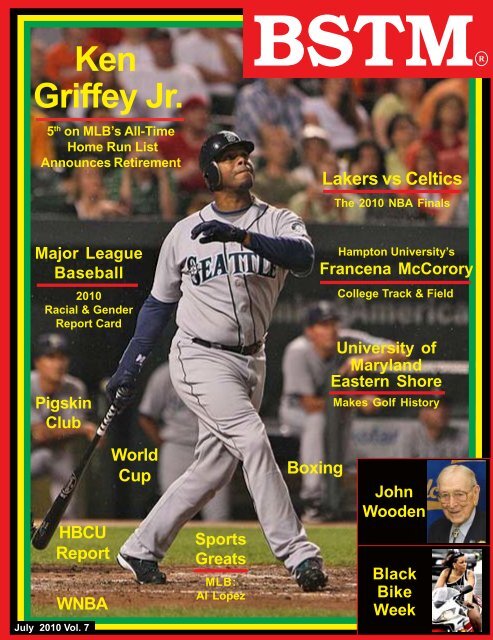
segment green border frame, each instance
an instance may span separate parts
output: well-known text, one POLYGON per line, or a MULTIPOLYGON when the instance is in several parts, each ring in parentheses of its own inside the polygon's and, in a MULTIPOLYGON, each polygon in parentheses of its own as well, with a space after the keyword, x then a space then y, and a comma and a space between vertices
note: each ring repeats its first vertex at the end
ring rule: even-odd
MULTIPOLYGON (((469 457, 477 456, 476 445, 476 430, 478 426, 476 422, 476 328, 476 291, 477 281, 476 268, 471 275, 471 283, 469 287, 469 345, 468 352, 469 370, 468 401, 469 423, 469 457)), ((482 82, 470 78, 469 83, 469 189, 470 198, 469 207, 469 264, 475 264, 476 252, 476 156, 476 135, 477 131, 476 112, 476 82, 482 82)))
MULTIPOLYGON (((26 506, 24 513, 25 546, 24 555, 25 584, 30 584, 31 562, 30 530, 31 520, 31 487, 30 468, 27 462, 30 458, 31 451, 30 434, 30 425, 27 421, 31 410, 30 403, 31 389, 30 379, 31 357, 31 289, 32 285, 31 270, 31 183, 30 160, 30 111, 31 103, 27 98, 30 94, 30 66, 26 65, 30 57, 31 27, 26 27, 24 35, 24 142, 24 249, 24 334, 24 388, 27 392, 24 397, 25 433, 24 445, 25 449, 24 490, 24 502, 26 506)), ((24 601, 25 613, 31 614, 31 608, 30 595, 24 587, 24 601)))
MULTIPOLYGON (((33 20, 24 22, 24 148, 24 246, 28 248, 24 255, 24 330, 25 347, 24 354, 24 387, 27 391, 24 400, 24 408, 26 419, 30 412, 30 390, 31 298, 31 261, 30 257, 31 235, 31 218, 30 197, 31 189, 29 152, 30 148, 30 103, 27 98, 30 92, 30 70, 28 64, 32 28, 62 28, 68 26, 86 27, 101 26, 101 20, 71 20, 65 19, 59 22, 33 20)), ((254 625, 267 625, 266 629, 289 625, 301 625, 307 629, 325 626, 342 625, 339 630, 356 630, 356 616, 329 618, 264 618, 219 618, 215 617, 185 618, 100 618, 97 624, 143 624, 141 631, 146 631, 145 625, 196 625, 198 631, 201 625, 215 624, 225 626, 243 625, 247 628, 254 625)), ((477 83, 483 84, 481 80, 469 79, 469 174, 470 178, 469 231, 469 263, 476 264, 476 187, 476 138, 478 127, 475 111, 483 105, 477 105, 476 94, 477 83)), ((477 275, 474 269, 469 290, 469 430, 469 457, 477 457, 477 443, 476 432, 480 425, 476 425, 476 329, 477 275)), ((24 549, 24 593, 25 621, 47 620, 57 622, 59 618, 40 618, 32 616, 30 592, 25 585, 30 585, 31 565, 30 540, 30 522, 31 500, 29 466, 25 464, 24 520, 25 528, 24 549)), ((198 28, 202 27, 231 28, 242 26, 243 18, 239 15, 237 20, 217 22, 214 15, 210 19, 187 21, 170 19, 162 22, 169 28, 198 28)), ((136 22, 135 26, 156 27, 156 20, 146 19, 136 22)), ((24 449, 25 461, 30 457, 30 441, 26 436, 24 449)), ((131 21, 112 20, 111 26, 127 27, 131 21)))

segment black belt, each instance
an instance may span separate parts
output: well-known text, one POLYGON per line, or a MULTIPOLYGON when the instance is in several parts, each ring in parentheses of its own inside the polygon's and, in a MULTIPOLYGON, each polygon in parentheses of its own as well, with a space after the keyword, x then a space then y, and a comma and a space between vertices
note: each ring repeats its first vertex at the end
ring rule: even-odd
POLYGON ((251 345, 245 346, 233 346, 225 345, 218 343, 208 341, 198 338, 192 338, 192 342, 208 348, 212 348, 216 349, 235 353, 248 356, 256 353, 260 350, 264 343, 261 340, 251 345))

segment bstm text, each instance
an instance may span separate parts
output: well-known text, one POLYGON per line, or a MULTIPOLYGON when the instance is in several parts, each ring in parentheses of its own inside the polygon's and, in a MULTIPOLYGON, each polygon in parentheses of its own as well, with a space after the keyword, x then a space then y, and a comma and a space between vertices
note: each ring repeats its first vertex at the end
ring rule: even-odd
POLYGON ((405 61, 405 67, 436 67, 444 65, 448 67, 471 67, 474 60, 467 54, 468 27, 473 21, 473 15, 449 15, 445 27, 435 26, 430 15, 360 15, 354 20, 343 15, 322 14, 303 24, 297 17, 290 15, 255 15, 253 20, 260 25, 260 55, 253 61, 254 67, 285 67, 299 64, 305 56, 305 45, 312 66, 338 67, 350 61, 354 51, 364 47, 364 67, 393 67, 397 56, 402 55, 402 51, 410 49, 411 55, 405 61), (399 47, 395 46, 395 35, 399 33, 399 47), (367 52, 368 34, 370 45, 367 52), (394 44, 389 46, 391 36, 394 44))

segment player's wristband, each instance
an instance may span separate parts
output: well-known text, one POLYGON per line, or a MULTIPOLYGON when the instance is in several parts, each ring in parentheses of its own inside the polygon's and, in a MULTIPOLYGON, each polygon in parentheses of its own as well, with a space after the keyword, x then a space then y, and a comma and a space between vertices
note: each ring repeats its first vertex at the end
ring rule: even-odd
POLYGON ((140 372, 142 365, 154 346, 172 315, 178 303, 164 303, 149 295, 145 301, 139 313, 134 334, 120 360, 117 372, 125 373, 136 378, 140 372))
POLYGON ((248 247, 258 255, 283 268, 288 269, 300 275, 307 275, 312 271, 314 262, 314 250, 312 244, 300 238, 280 237, 271 237, 248 231, 248 247))

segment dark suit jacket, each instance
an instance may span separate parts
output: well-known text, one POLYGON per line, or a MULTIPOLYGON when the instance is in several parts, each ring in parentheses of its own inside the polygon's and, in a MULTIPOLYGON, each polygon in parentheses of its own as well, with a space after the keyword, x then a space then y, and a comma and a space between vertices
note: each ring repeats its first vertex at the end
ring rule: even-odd
MULTIPOLYGON (((486 541, 486 535, 487 523, 486 514, 480 511, 476 511, 475 517, 465 537, 464 543, 471 543, 475 542, 486 541)), ((430 543, 448 543, 450 531, 452 523, 443 516, 433 523, 428 529, 427 541, 430 543)))

